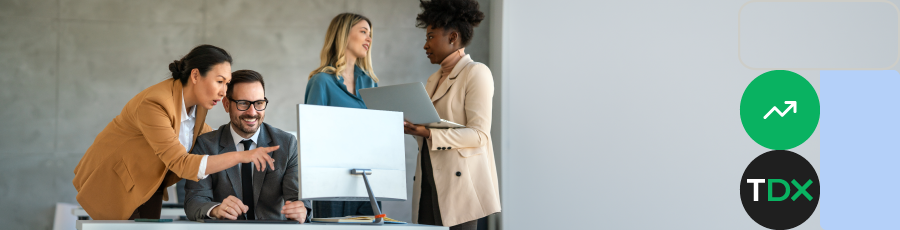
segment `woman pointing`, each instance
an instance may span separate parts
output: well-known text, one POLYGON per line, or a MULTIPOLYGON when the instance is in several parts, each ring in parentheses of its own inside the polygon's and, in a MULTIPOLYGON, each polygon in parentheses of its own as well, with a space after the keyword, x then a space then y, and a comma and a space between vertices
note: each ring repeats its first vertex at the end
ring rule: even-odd
POLYGON ((266 165, 273 167, 273 160, 267 153, 276 150, 279 146, 208 156, 188 154, 196 137, 212 130, 205 122, 207 111, 216 105, 226 93, 226 85, 231 79, 231 56, 223 49, 210 45, 202 45, 195 48, 182 58, 168 65, 173 77, 143 90, 131 99, 120 112, 97 136, 75 169, 74 185, 78 193, 76 197, 79 203, 94 220, 120 220, 142 218, 159 219, 162 200, 168 196, 164 190, 183 178, 196 181, 240 163, 255 163, 260 171, 266 170, 266 165))

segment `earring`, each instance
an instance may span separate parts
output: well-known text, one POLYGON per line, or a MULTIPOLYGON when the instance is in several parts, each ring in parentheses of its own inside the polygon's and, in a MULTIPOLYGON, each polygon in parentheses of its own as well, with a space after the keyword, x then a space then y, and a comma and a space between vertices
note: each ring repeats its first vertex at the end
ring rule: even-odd
POLYGON ((453 45, 453 42, 449 43, 452 45, 453 45))

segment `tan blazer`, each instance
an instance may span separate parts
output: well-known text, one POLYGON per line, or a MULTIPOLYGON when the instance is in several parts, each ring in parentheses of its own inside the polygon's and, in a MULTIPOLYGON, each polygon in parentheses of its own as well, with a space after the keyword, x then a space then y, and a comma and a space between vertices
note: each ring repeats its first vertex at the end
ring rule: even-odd
MULTIPOLYGON (((202 156, 190 154, 179 141, 178 136, 181 125, 182 103, 182 83, 174 79, 169 79, 145 89, 129 101, 118 115, 97 136, 75 169, 74 186, 78 192, 76 198, 79 203, 94 220, 127 220, 136 208, 145 202, 163 185, 167 187, 177 182, 182 178, 197 181, 197 175, 202 156)), ((195 127, 193 131, 195 139, 201 134, 212 130, 205 122, 207 109, 197 106, 195 127)))
MULTIPOLYGON (((492 116, 492 100, 494 89, 492 75, 488 67, 481 63, 474 62, 467 54, 455 66, 446 80, 435 90, 441 75, 440 70, 429 77, 426 86, 437 111, 441 118, 467 126, 466 128, 448 129, 431 129, 431 137, 428 143, 433 168, 433 172, 442 222, 446 226, 453 226, 486 216, 501 211, 497 173, 490 133, 492 116)), ((413 222, 418 222, 418 215, 422 179, 414 180, 413 205, 412 214, 413 222)), ((422 178, 421 154, 416 165, 416 178, 422 178)), ((422 147, 422 138, 418 137, 419 148, 422 147)))

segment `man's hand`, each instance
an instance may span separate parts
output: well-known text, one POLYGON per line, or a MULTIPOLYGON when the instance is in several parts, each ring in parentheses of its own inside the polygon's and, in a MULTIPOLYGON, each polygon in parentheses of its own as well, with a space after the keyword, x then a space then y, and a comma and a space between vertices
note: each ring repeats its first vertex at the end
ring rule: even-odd
POLYGON ((219 205, 212 210, 210 215, 218 219, 226 219, 235 220, 241 215, 249 210, 248 206, 243 204, 241 200, 232 195, 230 195, 219 205))
POLYGON ((307 209, 302 201, 285 201, 285 204, 282 209, 281 213, 285 215, 286 218, 294 220, 299 221, 301 224, 305 222, 307 215, 307 209))

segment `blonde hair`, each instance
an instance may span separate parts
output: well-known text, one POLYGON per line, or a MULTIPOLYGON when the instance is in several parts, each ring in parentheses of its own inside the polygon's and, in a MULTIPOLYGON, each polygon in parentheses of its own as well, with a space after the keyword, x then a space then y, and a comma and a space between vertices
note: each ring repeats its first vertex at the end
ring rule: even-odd
MULTIPOLYGON (((338 15, 332 20, 326 33, 325 42, 320 55, 321 62, 320 67, 310 73, 309 78, 312 78, 315 74, 323 72, 337 76, 340 76, 344 69, 347 68, 346 55, 346 49, 349 42, 348 38, 352 27, 361 21, 365 21, 369 23, 371 28, 371 21, 367 18, 361 15, 350 13, 343 13, 338 15)), ((371 59, 371 48, 368 49, 365 57, 358 57, 356 61, 356 65, 363 69, 376 83, 378 79, 373 71, 371 59)), ((373 37, 371 29, 368 36, 373 37)))

